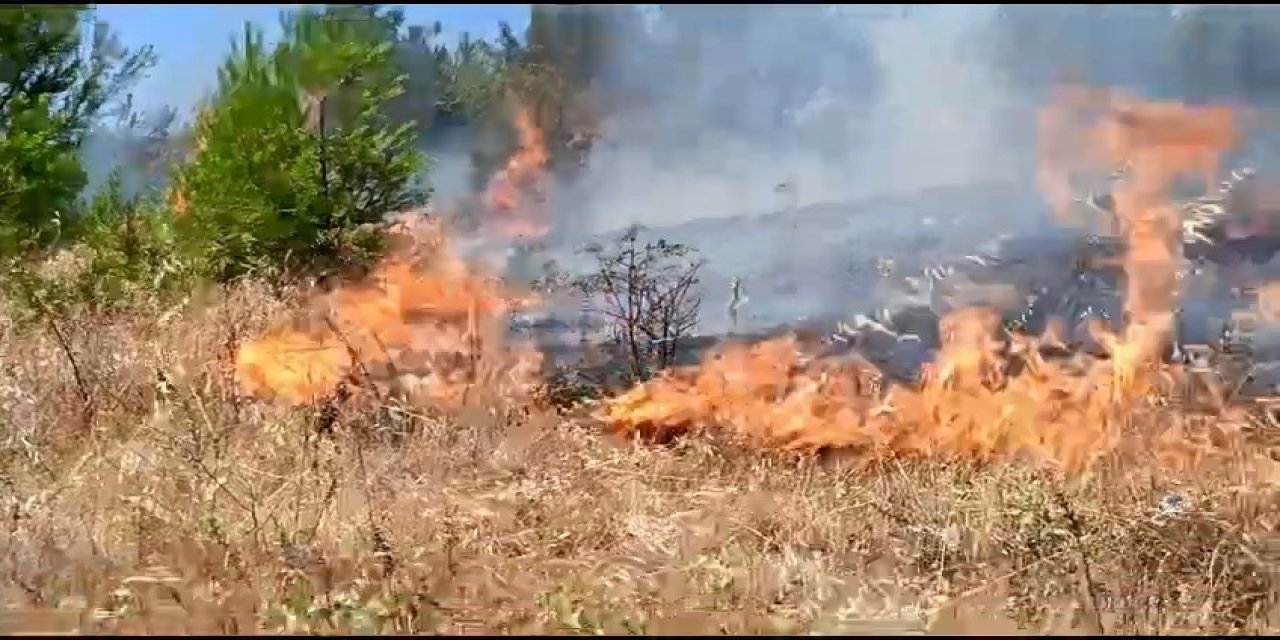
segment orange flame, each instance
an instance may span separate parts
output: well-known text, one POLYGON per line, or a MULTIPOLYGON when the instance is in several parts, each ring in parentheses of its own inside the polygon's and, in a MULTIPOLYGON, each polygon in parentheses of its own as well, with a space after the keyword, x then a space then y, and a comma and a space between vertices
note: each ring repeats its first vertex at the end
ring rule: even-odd
POLYGON ((1259 316, 1264 320, 1268 322, 1280 322, 1280 282, 1269 282, 1258 288, 1257 295, 1257 303, 1259 316))
POLYGON ((1030 456, 1069 470, 1080 470, 1118 446, 1134 424, 1134 414, 1152 408, 1154 394, 1175 370, 1161 372, 1160 356, 1171 333, 1179 225, 1166 193, 1174 177, 1189 172, 1210 176, 1220 155, 1234 140, 1230 113, 1220 109, 1194 109, 1172 104, 1146 104, 1109 93, 1083 89, 1063 92, 1061 103, 1041 114, 1043 164, 1040 182, 1051 202, 1058 203, 1069 194, 1070 172, 1097 166, 1128 165, 1132 177, 1114 192, 1117 226, 1129 240, 1125 258, 1127 327, 1118 336, 1098 325, 1090 328, 1111 358, 1048 360, 1040 350, 1052 337, 999 339, 998 314, 988 309, 964 309, 942 320, 942 347, 919 388, 881 389, 870 366, 858 361, 805 360, 792 337, 748 347, 732 344, 699 367, 670 371, 606 403, 597 415, 619 432, 666 437, 703 425, 727 427, 764 446, 798 449, 849 448, 871 458, 894 456, 956 456, 978 460, 1030 456), (1084 141, 1093 147, 1073 150, 1071 141, 1084 141))
POLYGON ((367 284, 341 288, 318 299, 311 329, 280 327, 241 347, 237 355, 237 376, 244 389, 254 395, 275 397, 292 404, 309 404, 332 394, 343 381, 353 377, 369 377, 375 382, 393 381, 409 387, 434 403, 449 405, 461 402, 466 391, 482 381, 518 393, 527 390, 540 364, 539 354, 523 345, 502 345, 505 312, 530 300, 502 290, 493 279, 480 276, 449 250, 438 224, 416 232, 415 255, 394 258, 381 265, 367 284))
POLYGON ((514 123, 518 138, 518 148, 508 159, 506 165, 491 178, 485 194, 485 203, 497 216, 495 223, 500 232, 509 238, 541 238, 551 230, 546 219, 547 190, 550 178, 547 168, 549 160, 543 133, 536 123, 530 110, 521 106, 517 111, 514 123))
MULTIPOLYGON (((241 385, 249 394, 274 397, 292 404, 310 404, 332 395, 345 380, 370 377, 375 384, 408 387, 431 403, 447 405, 461 404, 467 391, 484 385, 500 393, 522 395, 533 386, 542 358, 530 345, 504 345, 506 313, 515 307, 532 304, 533 298, 502 289, 494 279, 482 276, 451 252, 438 223, 415 228, 412 215, 397 217, 398 238, 409 241, 401 255, 381 263, 368 283, 339 289, 316 299, 309 328, 279 327, 238 349, 236 371, 241 385)), ((520 146, 491 181, 484 198, 489 209, 498 215, 493 224, 507 237, 541 237, 549 231, 545 216, 548 157, 542 135, 528 109, 520 108, 514 118, 520 146)))

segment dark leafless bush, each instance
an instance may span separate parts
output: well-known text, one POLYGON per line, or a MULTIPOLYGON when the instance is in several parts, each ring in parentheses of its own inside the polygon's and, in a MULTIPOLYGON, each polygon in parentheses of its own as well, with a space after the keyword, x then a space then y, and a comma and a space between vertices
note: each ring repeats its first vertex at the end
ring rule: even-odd
POLYGON ((703 262, 692 247, 660 239, 641 243, 639 236, 642 228, 633 226, 611 247, 593 245, 583 251, 596 259, 597 267, 595 272, 576 281, 585 294, 599 296, 602 300, 601 313, 607 318, 612 336, 625 350, 631 375, 639 380, 673 363, 682 339, 688 336, 697 323, 701 299, 696 290, 703 262))

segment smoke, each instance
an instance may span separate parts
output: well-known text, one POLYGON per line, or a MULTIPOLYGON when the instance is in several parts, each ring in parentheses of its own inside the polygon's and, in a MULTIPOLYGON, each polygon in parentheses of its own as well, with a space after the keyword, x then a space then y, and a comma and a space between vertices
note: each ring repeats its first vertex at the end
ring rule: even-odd
POLYGON ((561 191, 567 221, 596 233, 635 223, 664 227, 698 219, 753 215, 822 202, 855 201, 961 185, 1028 184, 1035 162, 1034 115, 1049 85, 1069 71, 1087 82, 1130 89, 1148 98, 1245 100, 1246 73, 1257 75, 1268 31, 1280 12, 1264 8, 1222 10, 1184 5, 1058 6, 1038 7, 1012 5, 722 6, 666 6, 632 26, 619 27, 609 36, 616 45, 600 84, 601 93, 629 96, 627 103, 612 106, 601 127, 605 142, 594 149, 586 176, 561 191))
POLYGON ((707 258, 704 330, 719 324, 715 307, 726 303, 729 277, 745 277, 756 325, 770 325, 808 316, 849 312, 841 306, 866 295, 871 284, 851 285, 849 276, 881 256, 921 260, 951 259, 980 250, 999 234, 1046 230, 1053 224, 1035 187, 1035 116, 1048 88, 1068 72, 1089 83, 1124 88, 1149 98, 1241 99, 1249 82, 1223 83, 1249 68, 1236 35, 1258 20, 1246 14, 1211 17, 1211 35, 1198 52, 1188 49, 1189 20, 1209 9, 1175 9, 1170 5, 1024 7, 1011 5, 717 6, 667 5, 644 21, 611 34, 615 48, 597 88, 601 94, 627 98, 610 104, 585 173, 556 191, 559 226, 587 236, 641 223, 669 239, 693 243, 707 258))
POLYGON ((126 198, 138 197, 150 190, 163 189, 168 183, 166 161, 186 148, 187 140, 178 130, 177 111, 166 106, 133 113, 133 118, 121 118, 99 122, 87 135, 80 148, 80 159, 86 175, 86 183, 83 193, 83 198, 92 199, 105 185, 115 173, 120 181, 121 195, 126 198))
POLYGON ((428 159, 428 182, 437 197, 448 199, 464 195, 473 191, 475 171, 471 159, 470 151, 477 142, 473 139, 481 133, 478 128, 467 126, 455 126, 434 133, 426 139, 420 142, 419 149, 428 159))
POLYGON ((900 9, 744 5, 731 7, 668 7, 640 33, 623 34, 612 72, 632 95, 644 96, 637 105, 615 111, 603 124, 605 144, 598 145, 578 189, 567 198, 581 210, 569 212, 573 220, 585 220, 595 232, 635 223, 664 227, 696 219, 750 215, 832 201, 848 201, 957 185, 1015 181, 1031 160, 1030 146, 1014 147, 1002 137, 1003 115, 1013 104, 988 65, 972 53, 972 36, 987 17, 988 9, 913 8, 907 13, 900 9))

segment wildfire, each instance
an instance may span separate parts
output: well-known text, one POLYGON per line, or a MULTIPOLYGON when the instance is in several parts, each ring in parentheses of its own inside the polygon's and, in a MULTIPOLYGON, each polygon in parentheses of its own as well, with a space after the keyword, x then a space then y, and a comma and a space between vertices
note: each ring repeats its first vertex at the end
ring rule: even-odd
MULTIPOLYGON (((391 225, 398 252, 380 265, 366 283, 343 287, 317 298, 304 327, 280 327, 241 347, 237 355, 237 377, 246 392, 295 404, 309 404, 330 396, 345 380, 362 379, 382 387, 394 387, 423 401, 442 406, 460 405, 469 391, 483 387, 486 391, 519 396, 530 390, 541 367, 541 355, 530 345, 505 343, 506 314, 535 300, 506 289, 452 252, 441 225, 413 214, 395 216, 391 225)), ((493 179, 484 195, 489 221, 508 237, 541 237, 549 230, 544 221, 547 155, 541 134, 528 110, 519 109, 515 121, 520 146, 493 179)))
POLYGON ((988 309, 964 309, 943 319, 941 348, 918 388, 879 389, 869 366, 855 361, 805 360, 791 337, 752 346, 730 345, 698 367, 669 372, 605 404, 598 416, 620 432, 666 437, 701 426, 727 427, 764 446, 798 449, 848 448, 869 456, 953 456, 982 460, 1029 456, 1077 471, 1116 447, 1134 423, 1133 416, 1153 406, 1155 393, 1175 370, 1161 370, 1160 355, 1168 343, 1172 326, 1179 223, 1166 195, 1173 178, 1188 173, 1209 175, 1234 136, 1228 112, 1162 104, 1143 104, 1122 96, 1082 90, 1064 93, 1062 101, 1042 114, 1043 164, 1041 182, 1051 203, 1062 200, 1075 170, 1128 166, 1129 178, 1114 192, 1117 228, 1126 235, 1128 250, 1124 259, 1127 325, 1118 335, 1099 325, 1090 328, 1111 357, 1047 359, 1041 351, 1052 339, 1015 336, 998 341, 998 314, 988 309), (1072 149, 1068 141, 1085 141, 1091 148, 1072 149))
POLYGON ((332 394, 342 381, 355 377, 399 384, 428 402, 444 405, 459 404, 468 389, 483 383, 515 394, 525 391, 541 364, 538 354, 530 348, 503 343, 505 313, 532 300, 503 290, 494 279, 481 276, 451 252, 438 223, 401 233, 414 233, 411 249, 379 266, 368 283, 338 289, 319 298, 306 328, 281 327, 240 348, 237 358, 237 375, 245 390, 256 395, 271 396, 293 404, 311 403, 332 394))
POLYGON ((543 133, 536 123, 530 110, 521 106, 517 111, 514 123, 518 139, 518 148, 508 159, 504 167, 491 178, 484 197, 487 206, 496 216, 493 222, 505 237, 533 239, 545 236, 550 230, 546 217, 546 192, 549 181, 547 166, 549 159, 543 133))
MULTIPOLYGON (((1124 258, 1126 324, 1119 333, 1098 324, 1090 329, 1109 357, 1097 358, 1081 353, 1046 355, 1063 347, 1049 332, 1039 337, 1001 334, 998 313, 984 308, 961 309, 942 320, 940 350, 917 387, 887 386, 869 363, 851 358, 809 358, 793 336, 753 345, 728 344, 699 366, 673 370, 604 403, 596 415, 618 432, 668 438, 701 426, 726 428, 764 447, 809 450, 839 447, 873 459, 903 456, 959 457, 974 460, 1029 457, 1077 471, 1120 446, 1135 429, 1136 417, 1156 410, 1182 372, 1161 362, 1172 332, 1180 224, 1167 192, 1175 178, 1189 173, 1209 177, 1235 136, 1228 111, 1138 102, 1123 96, 1081 91, 1047 110, 1041 122, 1046 143, 1040 180, 1051 201, 1066 193, 1074 172, 1125 166, 1128 176, 1113 192, 1115 219, 1109 222, 1128 239, 1124 258), (1086 150, 1071 149, 1069 141, 1090 145, 1086 150)), ((328 396, 343 380, 365 377, 398 382, 410 377, 425 401, 446 406, 461 402, 466 391, 480 385, 521 394, 533 383, 542 361, 531 348, 504 344, 504 316, 515 306, 532 302, 504 290, 450 252, 440 227, 415 232, 414 253, 382 264, 370 284, 341 289, 320 298, 323 321, 306 328, 280 328, 239 350, 237 372, 247 390, 303 404, 328 396)), ((545 223, 526 216, 541 211, 540 189, 546 185, 546 159, 541 136, 526 110, 516 119, 522 145, 484 194, 504 231, 546 233, 545 223)), ((1185 451, 1185 440, 1155 433, 1170 451, 1185 451)))

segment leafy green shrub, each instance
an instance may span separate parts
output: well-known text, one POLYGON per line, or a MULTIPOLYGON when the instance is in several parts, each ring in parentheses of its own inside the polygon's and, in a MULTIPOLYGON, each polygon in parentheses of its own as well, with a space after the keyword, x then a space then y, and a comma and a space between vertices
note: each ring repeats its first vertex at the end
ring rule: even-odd
POLYGON ((167 208, 153 196, 129 198, 124 196, 119 172, 112 174, 104 188, 95 196, 79 226, 79 238, 89 250, 89 263, 80 283, 80 295, 86 301, 99 304, 133 300, 139 296, 166 295, 185 291, 191 273, 178 254, 175 232, 167 208))
POLYGON ((93 125, 154 60, 149 48, 133 51, 123 48, 104 23, 95 22, 91 42, 84 43, 82 20, 90 10, 88 5, 20 5, 0 10, 0 258, 12 258, 60 240, 64 223, 74 218, 86 177, 79 156, 81 146, 93 125))
POLYGON ((74 234, 77 243, 53 252, 41 261, 14 261, 9 264, 6 282, 11 309, 20 320, 34 320, 48 314, 59 316, 80 308, 92 311, 111 311, 166 298, 189 290, 191 272, 177 255, 174 231, 166 208, 153 199, 124 197, 119 172, 115 172, 85 208, 85 213, 68 226, 68 234, 74 234))
POLYGON ((364 225, 380 221, 386 213, 422 201, 409 185, 421 164, 409 125, 391 127, 382 114, 382 106, 401 91, 403 81, 391 64, 391 44, 371 37, 369 29, 308 9, 286 17, 284 40, 267 53, 261 32, 246 25, 243 42, 236 45, 220 73, 220 88, 214 103, 202 114, 196 126, 197 156, 177 174, 178 205, 175 215, 182 248, 201 272, 222 280, 249 273, 270 277, 282 276, 296 264, 304 268, 336 266, 362 262, 377 251, 377 236, 364 225))

